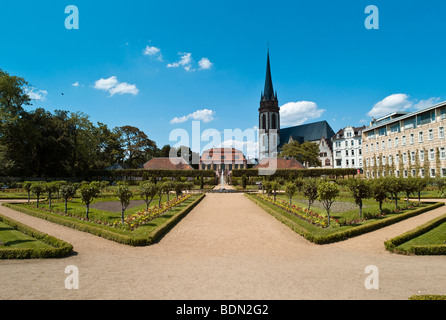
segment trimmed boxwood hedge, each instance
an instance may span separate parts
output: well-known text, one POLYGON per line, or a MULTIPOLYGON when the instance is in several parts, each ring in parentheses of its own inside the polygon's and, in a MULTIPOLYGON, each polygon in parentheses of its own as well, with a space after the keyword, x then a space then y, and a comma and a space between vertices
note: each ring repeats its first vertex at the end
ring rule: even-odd
POLYGON ((157 228, 153 230, 145 236, 135 236, 125 235, 114 231, 111 227, 103 226, 96 226, 92 224, 73 217, 62 216, 50 213, 17 206, 13 204, 4 203, 3 205, 15 210, 62 225, 68 227, 102 237, 108 240, 114 241, 123 244, 133 246, 146 246, 156 241, 165 233, 169 230, 183 217, 188 213, 202 200, 205 195, 201 194, 195 201, 169 219, 157 228))
MULTIPOLYGON (((357 175, 357 169, 353 169, 348 169, 292 169, 278 169, 269 177, 276 178, 282 177, 280 178, 288 179, 291 177, 295 178, 312 177, 331 176, 329 177, 352 176, 357 175)), ((255 177, 259 176, 259 169, 235 169, 231 171, 233 177, 241 177, 244 175, 247 177, 255 177)))
POLYGON ((423 208, 413 210, 394 216, 386 218, 370 223, 348 229, 325 235, 316 235, 307 230, 305 227, 298 224, 285 216, 285 212, 279 208, 275 208, 273 209, 267 206, 259 199, 255 195, 245 194, 246 196, 280 221, 308 240, 316 244, 326 244, 340 241, 366 233, 388 226, 395 223, 420 214, 434 209, 443 206, 445 203, 436 203, 423 208))
POLYGON ((139 177, 143 178, 156 177, 172 177, 176 178, 185 177, 204 177, 213 178, 217 175, 214 170, 169 170, 161 169, 157 170, 139 169, 118 169, 116 170, 99 170, 91 171, 88 175, 90 179, 97 177, 108 177, 114 179, 124 177, 139 177))
POLYGON ((446 222, 446 215, 443 215, 424 224, 414 229, 394 238, 390 239, 385 242, 385 248, 390 251, 396 253, 404 254, 427 255, 446 255, 446 245, 442 244, 432 245, 414 245, 407 249, 401 248, 399 246, 404 243, 425 233, 433 229, 446 222))
POLYGON ((69 256, 73 250, 73 246, 66 242, 44 233, 16 221, 0 214, 0 221, 8 225, 14 229, 20 232, 43 242, 53 247, 54 248, 7 248, 9 247, 0 248, 0 259, 26 259, 49 258, 60 258, 69 256))

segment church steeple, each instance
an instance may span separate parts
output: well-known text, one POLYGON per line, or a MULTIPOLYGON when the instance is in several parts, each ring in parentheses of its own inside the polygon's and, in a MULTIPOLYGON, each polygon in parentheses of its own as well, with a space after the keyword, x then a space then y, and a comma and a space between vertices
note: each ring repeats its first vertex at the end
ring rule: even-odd
POLYGON ((274 156, 277 152, 277 147, 280 141, 280 112, 278 104, 277 95, 273 88, 270 63, 269 50, 268 48, 265 83, 264 90, 261 95, 259 114, 259 130, 260 128, 259 145, 260 149, 259 153, 260 157, 265 156, 274 156))
POLYGON ((271 71, 269 54, 269 50, 268 49, 267 58, 267 64, 265 82, 264 91, 262 95, 262 100, 270 101, 273 100, 277 100, 277 94, 274 93, 273 85, 272 82, 271 71))

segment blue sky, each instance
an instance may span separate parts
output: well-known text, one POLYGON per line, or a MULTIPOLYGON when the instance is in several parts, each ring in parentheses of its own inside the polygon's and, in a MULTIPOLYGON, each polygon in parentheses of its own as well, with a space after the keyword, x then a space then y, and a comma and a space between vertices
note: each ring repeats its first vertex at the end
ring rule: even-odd
POLYGON ((327 120, 335 131, 349 125, 357 126, 367 124, 372 116, 396 110, 414 110, 446 99, 445 74, 445 25, 446 3, 442 1, 346 1, 160 1, 44 1, 1 1, 0 6, 2 17, 0 21, 0 68, 12 74, 24 77, 30 84, 36 99, 30 108, 42 107, 50 111, 57 109, 85 112, 93 122, 99 121, 111 126, 133 125, 141 129, 160 146, 176 143, 169 140, 169 133, 176 128, 190 129, 193 118, 200 120, 201 129, 214 128, 219 131, 239 128, 243 130, 257 126, 260 94, 264 86, 267 46, 269 42, 274 89, 278 91, 279 106, 284 106, 281 121, 287 126, 323 120, 327 120), (79 10, 79 30, 69 30, 64 27, 67 5, 76 5, 79 10), (379 10, 379 30, 365 29, 364 22, 368 15, 363 12, 368 5, 375 5, 379 10))

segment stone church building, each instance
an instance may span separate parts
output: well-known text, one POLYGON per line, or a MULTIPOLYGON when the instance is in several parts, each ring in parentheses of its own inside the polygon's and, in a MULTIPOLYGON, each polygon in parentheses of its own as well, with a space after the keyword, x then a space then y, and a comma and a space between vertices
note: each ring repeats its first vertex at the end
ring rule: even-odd
POLYGON ((313 123, 284 128, 280 128, 280 110, 278 102, 277 93, 273 88, 269 52, 267 53, 267 64, 264 90, 261 94, 259 113, 259 161, 264 158, 277 156, 280 152, 283 145, 293 140, 295 140, 301 143, 309 141, 318 145, 320 150, 319 157, 322 164, 322 168, 333 168, 333 158, 332 137, 336 134, 326 120, 313 123))

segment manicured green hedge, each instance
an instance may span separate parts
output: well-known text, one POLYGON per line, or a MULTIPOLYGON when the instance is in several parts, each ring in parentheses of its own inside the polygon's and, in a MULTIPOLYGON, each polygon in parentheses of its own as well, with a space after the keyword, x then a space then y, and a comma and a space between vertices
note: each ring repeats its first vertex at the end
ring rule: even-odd
POLYGON ((409 300, 446 300, 446 295, 415 295, 410 297, 409 296, 409 300))
POLYGON ((89 172, 89 178, 94 178, 101 177, 99 178, 108 177, 114 179, 124 177, 139 177, 143 178, 156 177, 172 177, 176 178, 185 177, 202 177, 215 178, 215 170, 158 170, 136 169, 118 169, 116 170, 97 170, 89 172))
POLYGON ((115 231, 112 227, 104 226, 96 226, 91 223, 79 220, 73 217, 61 216, 53 213, 43 212, 6 203, 4 205, 12 209, 40 218, 65 226, 81 231, 105 238, 105 239, 132 246, 143 246, 151 244, 155 241, 171 228, 194 207, 204 198, 204 193, 192 203, 176 214, 156 229, 145 236, 137 236, 125 235, 115 231))
MULTIPOLYGON (((294 178, 313 177, 327 176, 334 177, 349 176, 353 176, 357 174, 357 169, 298 169, 277 169, 275 173, 269 177, 278 178, 280 177, 289 180, 290 176, 294 178)), ((259 176, 259 169, 235 169, 231 171, 233 177, 240 177, 244 175, 247 177, 255 177, 259 176)))
POLYGON ((421 208, 413 210, 394 216, 386 218, 373 222, 348 229, 324 235, 315 235, 303 226, 298 224, 285 216, 286 212, 277 207, 273 209, 265 205, 262 200, 255 196, 256 195, 244 194, 246 196, 280 221, 305 238, 310 241, 317 244, 326 244, 340 241, 366 233, 382 228, 395 223, 420 214, 434 209, 443 206, 445 203, 437 203, 421 208))
POLYGON ((428 255, 446 255, 446 245, 439 244, 437 245, 416 245, 412 246, 408 249, 404 249, 399 247, 398 246, 429 231, 446 222, 446 214, 440 217, 426 223, 414 229, 394 238, 387 240, 385 244, 386 249, 392 252, 403 254, 428 255))
POLYGON ((0 259, 22 259, 45 258, 60 258, 69 256, 73 250, 73 246, 66 242, 27 226, 0 214, 0 221, 10 226, 14 229, 22 233, 39 240, 53 247, 53 248, 45 248, 40 249, 36 248, 31 249, 17 248, 0 248, 0 259))

